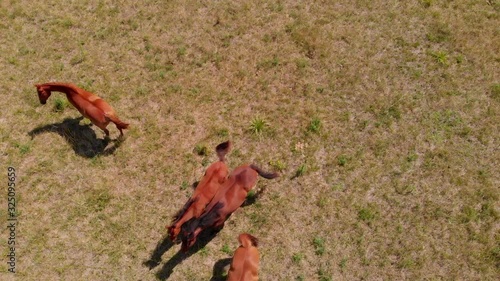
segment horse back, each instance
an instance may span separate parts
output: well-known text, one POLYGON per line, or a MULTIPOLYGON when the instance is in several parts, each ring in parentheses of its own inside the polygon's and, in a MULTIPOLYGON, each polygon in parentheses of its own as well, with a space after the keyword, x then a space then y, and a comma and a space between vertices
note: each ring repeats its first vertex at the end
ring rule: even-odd
POLYGON ((258 280, 258 276, 259 258, 258 250, 254 247, 247 248, 240 246, 234 253, 229 272, 228 273, 228 281, 251 281, 258 280))
POLYGON ((241 184, 241 182, 236 182, 232 187, 225 195, 224 199, 225 205, 224 212, 228 214, 232 213, 242 205, 245 200, 247 195, 247 191, 245 190, 241 184))
MULTIPOLYGON (((217 204, 221 204, 224 206, 221 211, 225 214, 230 214, 233 212, 243 204, 248 192, 246 185, 253 183, 250 179, 252 177, 252 173, 254 173, 255 180, 253 182, 255 183, 257 177, 255 171, 245 165, 237 168, 230 174, 228 178, 221 187, 220 187, 208 206, 207 206, 206 210, 210 210, 212 208, 217 204)), ((250 188, 254 186, 250 186, 250 188)))
POLYGON ((105 114, 107 114, 114 115, 115 113, 113 108, 106 102, 103 99, 96 95, 92 93, 82 89, 78 89, 78 95, 83 98, 87 100, 89 102, 94 106, 100 110, 105 114))
POLYGON ((89 119, 93 122, 101 123, 105 123, 106 119, 102 111, 97 108, 91 103, 86 99, 80 96, 76 95, 67 95, 68 99, 73 106, 85 117, 89 119))

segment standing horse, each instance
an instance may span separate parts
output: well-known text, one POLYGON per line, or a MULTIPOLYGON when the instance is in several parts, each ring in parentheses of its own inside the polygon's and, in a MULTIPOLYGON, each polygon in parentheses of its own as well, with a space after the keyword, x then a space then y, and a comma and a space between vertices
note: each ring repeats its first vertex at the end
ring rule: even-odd
POLYGON ((229 151, 231 147, 231 142, 227 141, 218 145, 216 148, 216 152, 220 160, 209 166, 201 180, 197 186, 193 194, 184 206, 175 216, 171 226, 167 226, 168 228, 169 236, 172 241, 176 240, 177 236, 179 233, 183 224, 193 218, 198 218, 203 212, 205 208, 219 188, 226 179, 229 173, 228 168, 225 162, 225 156, 229 151))
POLYGON ((257 248, 258 244, 258 240, 253 236, 247 233, 241 233, 238 238, 240 244, 239 248, 235 251, 228 274, 227 281, 258 281, 259 259, 259 253, 257 248))
POLYGON ((112 121, 120 132, 120 136, 123 136, 123 130, 128 128, 129 124, 125 123, 120 120, 111 106, 99 97, 85 90, 79 88, 72 84, 53 82, 52 83, 38 84, 34 85, 37 89, 39 99, 41 104, 46 104, 47 99, 48 99, 53 91, 65 93, 68 100, 84 117, 88 118, 91 122, 104 131, 107 137, 109 137, 109 132, 106 128, 109 123, 112 121))
POLYGON ((232 171, 228 178, 219 189, 205 209, 203 213, 199 218, 190 220, 182 228, 182 250, 187 251, 196 241, 197 237, 204 229, 211 228, 218 230, 222 229, 225 222, 233 212, 241 206, 245 200, 248 193, 255 185, 259 175, 267 179, 272 179, 278 177, 278 173, 268 173, 263 171, 253 164, 251 165, 243 165, 238 167, 232 171))

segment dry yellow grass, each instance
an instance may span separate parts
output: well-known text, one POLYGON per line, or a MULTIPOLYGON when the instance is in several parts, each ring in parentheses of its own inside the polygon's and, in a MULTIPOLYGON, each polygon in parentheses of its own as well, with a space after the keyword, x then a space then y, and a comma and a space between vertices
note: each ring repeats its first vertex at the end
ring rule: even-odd
MULTIPOLYGON (((107 1, 20 1, 0 1, 1 106, 0 125, 0 158, 5 180, 8 165, 16 168, 19 224, 17 230, 17 280, 156 280, 220 280, 220 265, 237 248, 237 234, 248 231, 261 240, 261 280, 497 280, 500 274, 499 189, 500 35, 500 2, 463 0, 367 1, 107 1), (228 158, 231 168, 252 161, 269 170, 281 170, 283 176, 276 180, 259 180, 256 188, 266 190, 255 202, 237 211, 218 235, 180 263, 177 245, 164 252, 166 226, 191 193, 190 185, 201 178, 206 165, 216 160, 216 155, 200 156, 194 152, 195 146, 210 148, 229 138, 235 145, 228 158), (123 121, 132 123, 123 143, 102 144, 103 132, 79 117, 77 110, 56 100, 63 95, 55 93, 44 107, 39 104, 33 84, 50 81, 73 82, 109 101, 123 121), (144 264, 157 253, 162 259, 151 269, 144 264)), ((0 219, 6 225, 7 188, 0 192, 0 219)), ((3 257, 7 254, 8 229, 2 227, 0 240, 3 257)), ((3 259, 0 264, 1 280, 14 280, 3 259)), ((119 134, 111 125, 112 138, 119 134)))

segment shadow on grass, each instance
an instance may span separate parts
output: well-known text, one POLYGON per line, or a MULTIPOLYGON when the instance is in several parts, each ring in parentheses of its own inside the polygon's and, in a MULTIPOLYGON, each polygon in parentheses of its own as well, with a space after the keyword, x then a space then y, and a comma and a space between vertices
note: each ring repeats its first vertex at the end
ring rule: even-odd
POLYGON ((90 128, 91 124, 82 125, 78 123, 84 118, 82 116, 77 118, 68 118, 59 123, 50 124, 38 127, 28 133, 32 139, 37 135, 47 132, 51 132, 56 133, 65 139, 67 143, 69 143, 77 155, 88 158, 92 158, 101 155, 110 155, 114 153, 119 146, 123 143, 124 139, 120 137, 116 140, 102 139, 98 139, 94 131, 90 128), (112 142, 113 146, 107 147, 110 142, 112 142))
POLYGON ((167 235, 162 238, 162 239, 157 245, 155 249, 153 251, 150 258, 147 261, 143 262, 143 265, 147 266, 150 270, 156 267, 160 264, 162 255, 166 252, 173 246, 175 245, 170 239, 168 235, 167 235))
POLYGON ((167 280, 173 272, 173 269, 183 261, 191 256, 196 253, 203 248, 217 235, 218 231, 214 231, 213 229, 207 229, 202 232, 193 246, 189 248, 187 252, 183 252, 180 250, 168 261, 164 264, 162 268, 156 273, 156 277, 160 280, 167 280))
POLYGON ((226 267, 231 264, 232 258, 224 258, 226 259, 221 259, 219 260, 214 264, 212 277, 209 281, 225 281, 227 278, 227 271, 226 267))
POLYGON ((245 200, 241 206, 241 207, 245 207, 249 206, 253 204, 264 194, 265 190, 265 188, 262 188, 252 194, 248 194, 245 200))
MULTIPOLYGON (((157 245, 155 249, 153 251, 150 258, 147 261, 143 262, 143 265, 147 266, 150 270, 158 266, 161 262, 161 258, 164 253, 168 251, 171 247, 175 245, 170 239, 168 234, 167 233, 157 245)), ((200 181, 195 181, 191 186, 194 190, 198 186, 199 182, 200 181)))

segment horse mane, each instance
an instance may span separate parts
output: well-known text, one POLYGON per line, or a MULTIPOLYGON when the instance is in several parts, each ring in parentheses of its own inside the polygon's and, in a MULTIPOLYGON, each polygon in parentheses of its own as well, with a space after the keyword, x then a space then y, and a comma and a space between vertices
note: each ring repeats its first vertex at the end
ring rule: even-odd
POLYGON ((47 86, 49 87, 54 86, 58 86, 70 88, 74 88, 72 89, 78 88, 75 84, 71 83, 63 82, 46 82, 48 83, 39 84, 35 84, 36 87, 41 86, 47 86))

